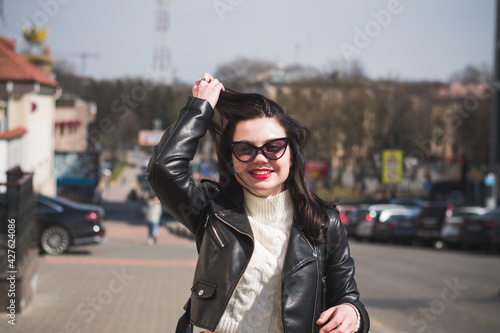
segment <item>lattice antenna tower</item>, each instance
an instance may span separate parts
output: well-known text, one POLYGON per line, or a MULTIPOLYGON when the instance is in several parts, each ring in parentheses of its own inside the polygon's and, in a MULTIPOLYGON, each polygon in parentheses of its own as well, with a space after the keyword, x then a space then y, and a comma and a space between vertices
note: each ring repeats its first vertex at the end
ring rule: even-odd
POLYGON ((3 24, 4 26, 8 25, 6 23, 6 21, 4 13, 4 0, 0 0, 0 20, 3 24))
POLYGON ((157 0, 156 18, 155 27, 155 38, 156 36, 155 46, 153 54, 153 68, 157 75, 161 83, 171 85, 173 81, 173 72, 171 50, 171 38, 170 34, 171 22, 170 7, 172 0, 157 0))

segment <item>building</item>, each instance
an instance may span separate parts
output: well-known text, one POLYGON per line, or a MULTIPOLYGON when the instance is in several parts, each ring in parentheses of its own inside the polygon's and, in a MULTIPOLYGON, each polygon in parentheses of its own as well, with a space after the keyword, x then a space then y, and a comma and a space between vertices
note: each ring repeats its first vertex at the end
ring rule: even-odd
POLYGON ((23 171, 34 173, 33 185, 35 191, 54 196, 56 192, 56 180, 54 172, 54 140, 55 102, 60 95, 60 89, 57 81, 31 63, 22 55, 15 51, 14 41, 0 36, 0 183, 4 183, 6 179, 5 172, 15 166, 20 166, 23 171))
POLYGON ((80 202, 97 202, 96 190, 100 176, 99 171, 99 152, 89 145, 88 132, 88 126, 96 120, 97 108, 95 103, 82 100, 78 96, 71 94, 64 94, 56 101, 55 128, 55 170, 57 185, 57 195, 65 197, 80 202))
POLYGON ((70 94, 64 94, 56 101, 55 126, 55 152, 84 152, 89 149, 88 132, 88 125, 95 121, 97 112, 97 108, 95 103, 82 100, 78 96, 70 94))

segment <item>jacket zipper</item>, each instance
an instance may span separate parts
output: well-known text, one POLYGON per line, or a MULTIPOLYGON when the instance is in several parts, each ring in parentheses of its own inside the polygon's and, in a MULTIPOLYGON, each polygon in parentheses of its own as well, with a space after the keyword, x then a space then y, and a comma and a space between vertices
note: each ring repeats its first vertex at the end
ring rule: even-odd
POLYGON ((213 223, 210 221, 211 228, 216 238, 216 239, 222 249, 223 247, 224 249, 225 245, 222 240, 213 223))
POLYGON ((311 244, 306 238, 307 245, 308 244, 313 252, 314 259, 310 259, 306 260, 303 262, 286 276, 284 280, 293 274, 308 263, 312 261, 316 261, 316 283, 315 281, 316 286, 315 290, 316 290, 315 294, 314 303, 314 308, 312 321, 311 332, 314 332, 315 321, 317 304, 319 279, 320 272, 319 271, 318 254, 316 246, 311 244))
MULTIPOLYGON (((229 301, 233 296, 239 285, 241 281, 245 271, 248 266, 248 264, 251 259, 253 255, 253 250, 251 256, 245 265, 241 274, 238 279, 238 281, 236 285, 233 289, 230 296, 226 299, 225 303, 224 308, 217 321, 219 321, 226 308, 229 301)), ((215 213, 214 215, 222 222, 228 226, 235 230, 239 233, 248 236, 255 244, 255 242, 254 238, 250 235, 239 230, 235 228, 228 222, 219 216, 219 214, 215 213)))
POLYGON ((326 299, 327 287, 326 276, 323 276, 321 280, 322 280, 322 288, 323 286, 322 293, 322 310, 326 310, 326 299))
MULTIPOLYGON (((311 332, 314 332, 315 322, 317 307, 318 288, 320 276, 319 267, 319 263, 317 259, 316 262, 316 270, 317 274, 316 283, 316 289, 314 303, 313 319, 311 328, 311 332)), ((318 253, 316 249, 316 246, 314 246, 314 252, 318 257, 318 253)))

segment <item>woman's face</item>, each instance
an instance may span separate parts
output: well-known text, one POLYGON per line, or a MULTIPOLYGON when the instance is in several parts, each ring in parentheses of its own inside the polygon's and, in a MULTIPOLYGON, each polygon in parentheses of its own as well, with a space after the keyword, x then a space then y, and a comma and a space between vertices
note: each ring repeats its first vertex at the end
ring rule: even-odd
MULTIPOLYGON (((239 183, 253 194, 260 197, 268 197, 279 193, 286 189, 284 184, 289 175, 291 163, 291 154, 290 147, 287 146, 285 152, 282 157, 276 160, 268 159, 260 150, 257 154, 254 159, 249 162, 241 162, 232 153, 232 160, 236 178, 239 183)), ((264 117, 239 122, 236 126, 234 135, 233 142, 245 142, 260 147, 275 139, 282 138, 286 138, 286 131, 276 118, 268 118, 264 117)))

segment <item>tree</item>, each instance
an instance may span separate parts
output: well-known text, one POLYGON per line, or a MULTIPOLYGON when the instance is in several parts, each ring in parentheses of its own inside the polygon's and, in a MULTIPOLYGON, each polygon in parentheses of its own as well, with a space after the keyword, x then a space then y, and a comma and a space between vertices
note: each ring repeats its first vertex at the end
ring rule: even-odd
POLYGON ((487 83, 492 81, 492 75, 490 67, 485 64, 478 66, 473 65, 469 64, 465 68, 454 73, 450 77, 450 82, 473 83, 487 83))
POLYGON ((238 59, 218 67, 216 71, 215 76, 222 82, 229 86, 234 90, 248 92, 248 90, 254 90, 261 86, 263 79, 267 79, 275 67, 273 63, 267 61, 257 60, 253 60, 246 58, 238 58, 238 59))

